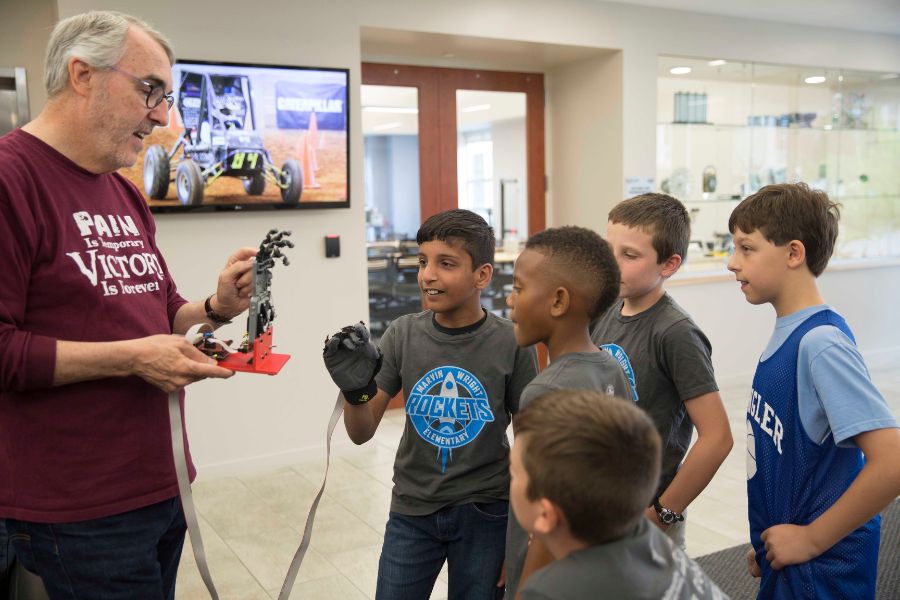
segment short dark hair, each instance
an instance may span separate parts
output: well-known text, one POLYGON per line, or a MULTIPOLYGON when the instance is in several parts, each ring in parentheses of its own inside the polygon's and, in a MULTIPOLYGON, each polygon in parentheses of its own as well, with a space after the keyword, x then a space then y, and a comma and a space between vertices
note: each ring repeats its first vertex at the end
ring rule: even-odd
POLYGON ((563 511, 572 536, 595 546, 621 536, 642 518, 657 489, 661 462, 661 440, 651 419, 631 401, 589 390, 562 390, 551 392, 534 400, 516 415, 515 441, 525 440, 521 461, 529 480, 525 495, 533 501, 546 497, 563 511))
POLYGON ((805 183, 767 185, 743 200, 734 210, 729 219, 729 231, 733 234, 737 228, 748 234, 758 230, 766 240, 778 246, 784 245, 793 240, 800 240, 805 248, 807 267, 816 278, 824 271, 833 252, 838 232, 838 222, 840 218, 840 205, 829 198, 826 192, 812 189, 805 183))
POLYGON ((595 231, 574 225, 547 229, 532 236, 525 242, 525 248, 538 251, 544 254, 556 273, 576 286, 576 290, 569 289, 570 293, 582 293, 589 310, 588 319, 594 320, 606 311, 618 298, 621 275, 612 247, 595 231))
POLYGON ((674 254, 686 259, 691 233, 690 216, 684 205, 674 197, 660 193, 646 193, 622 201, 611 210, 608 216, 609 222, 643 230, 651 235, 653 247, 657 254, 657 264, 661 264, 674 254))
POLYGON ((416 240, 418 244, 436 240, 451 243, 461 243, 464 249, 471 257, 474 270, 485 264, 493 265, 496 241, 493 229, 480 215, 465 209, 452 209, 431 216, 422 224, 417 233, 416 240))

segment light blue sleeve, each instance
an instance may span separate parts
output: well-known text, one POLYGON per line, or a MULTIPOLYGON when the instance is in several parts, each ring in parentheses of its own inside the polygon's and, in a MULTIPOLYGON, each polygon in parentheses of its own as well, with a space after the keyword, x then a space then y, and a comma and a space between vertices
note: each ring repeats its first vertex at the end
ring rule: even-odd
POLYGON ((798 366, 798 400, 801 422, 809 438, 817 444, 822 444, 830 434, 837 445, 844 447, 855 446, 851 438, 861 433, 878 429, 898 427, 897 421, 883 397, 872 382, 867 368, 855 344, 837 327, 826 325, 815 328, 805 335, 800 343, 798 366))

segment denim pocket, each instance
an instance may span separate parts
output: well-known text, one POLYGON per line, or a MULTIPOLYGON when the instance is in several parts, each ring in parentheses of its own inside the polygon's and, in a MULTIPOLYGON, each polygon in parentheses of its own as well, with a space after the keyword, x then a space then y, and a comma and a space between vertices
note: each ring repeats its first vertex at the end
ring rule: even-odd
POLYGON ((506 521, 509 514, 509 501, 498 501, 496 502, 473 502, 470 505, 476 514, 485 519, 491 521, 506 521))

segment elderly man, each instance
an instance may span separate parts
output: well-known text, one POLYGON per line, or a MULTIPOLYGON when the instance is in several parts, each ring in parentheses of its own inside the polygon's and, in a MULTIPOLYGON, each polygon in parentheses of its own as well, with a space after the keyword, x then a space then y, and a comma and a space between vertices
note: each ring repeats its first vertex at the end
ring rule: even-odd
POLYGON ((225 378, 232 375, 176 334, 204 320, 215 326, 248 308, 253 249, 243 248, 229 258, 212 297, 188 303, 178 293, 155 241, 155 226, 141 193, 115 170, 134 163, 151 129, 168 124, 173 54, 165 38, 142 21, 118 13, 90 12, 59 22, 49 41, 45 79, 49 99, 39 117, 0 139, 0 264, 4 265, 0 293, 0 519, 5 519, 14 552, 25 567, 41 575, 51 598, 172 598, 185 529, 174 472, 166 395, 204 377, 225 378))

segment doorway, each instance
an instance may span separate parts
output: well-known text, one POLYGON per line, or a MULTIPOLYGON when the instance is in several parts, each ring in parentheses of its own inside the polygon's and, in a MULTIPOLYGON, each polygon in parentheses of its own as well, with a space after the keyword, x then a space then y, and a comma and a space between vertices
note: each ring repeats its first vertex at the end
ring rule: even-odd
POLYGON ((375 338, 398 316, 420 310, 415 233, 421 221, 436 213, 453 208, 467 208, 482 215, 496 232, 498 248, 494 282, 483 298, 486 309, 503 314, 514 262, 522 240, 545 227, 544 102, 543 74, 429 67, 363 62, 361 91, 364 141, 370 320, 375 338))

